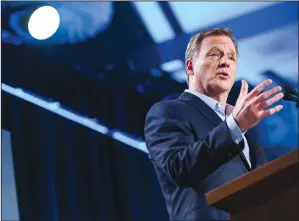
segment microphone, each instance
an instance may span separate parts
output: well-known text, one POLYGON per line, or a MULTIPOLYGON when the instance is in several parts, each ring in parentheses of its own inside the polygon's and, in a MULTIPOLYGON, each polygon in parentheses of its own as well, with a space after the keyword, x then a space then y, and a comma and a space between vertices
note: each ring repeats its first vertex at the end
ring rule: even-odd
POLYGON ((288 93, 286 92, 284 92, 284 95, 283 100, 290 101, 298 102, 298 98, 294 97, 288 93))
POLYGON ((284 89, 287 93, 298 97, 299 95, 299 93, 294 90, 294 89, 289 86, 285 86, 284 89))
POLYGON ((299 97, 299 93, 297 92, 292 88, 288 86, 285 86, 284 88, 285 92, 284 93, 284 97, 282 98, 283 100, 296 102, 296 106, 298 109, 299 105, 299 100, 298 95, 299 97))

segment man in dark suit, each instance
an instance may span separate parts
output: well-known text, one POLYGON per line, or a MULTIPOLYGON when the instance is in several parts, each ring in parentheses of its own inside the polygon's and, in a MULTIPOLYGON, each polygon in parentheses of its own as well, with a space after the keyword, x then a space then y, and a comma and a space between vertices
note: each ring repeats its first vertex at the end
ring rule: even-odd
POLYGON ((262 149, 252 143, 249 135, 250 129, 265 117, 269 116, 281 110, 283 105, 265 109, 282 98, 281 88, 277 86, 265 91, 263 90, 273 82, 269 79, 263 82, 248 93, 248 83, 242 79, 242 87, 237 101, 234 107, 226 103, 227 98, 235 80, 236 67, 238 59, 238 46, 230 29, 218 28, 199 33, 192 37, 187 47, 185 58, 185 64, 189 88, 185 90, 179 98, 173 100, 161 101, 153 105, 146 116, 145 127, 145 138, 150 158, 155 168, 165 200, 170 220, 230 220, 230 215, 224 211, 208 206, 205 196, 206 193, 242 175, 266 162, 262 149))

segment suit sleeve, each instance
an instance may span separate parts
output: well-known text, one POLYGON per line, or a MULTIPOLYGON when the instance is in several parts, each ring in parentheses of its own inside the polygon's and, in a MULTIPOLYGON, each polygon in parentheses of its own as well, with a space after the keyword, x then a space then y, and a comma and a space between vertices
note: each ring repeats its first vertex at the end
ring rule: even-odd
POLYGON ((146 144, 150 156, 156 165, 162 169, 168 176, 172 180, 179 186, 184 187, 189 187, 193 185, 196 180, 203 179, 219 167, 241 151, 244 147, 243 140, 239 145, 235 143, 232 137, 225 121, 221 123, 200 140, 195 140, 190 124, 183 114, 179 109, 177 104, 162 102, 156 104, 151 108, 146 117, 144 131, 146 144))

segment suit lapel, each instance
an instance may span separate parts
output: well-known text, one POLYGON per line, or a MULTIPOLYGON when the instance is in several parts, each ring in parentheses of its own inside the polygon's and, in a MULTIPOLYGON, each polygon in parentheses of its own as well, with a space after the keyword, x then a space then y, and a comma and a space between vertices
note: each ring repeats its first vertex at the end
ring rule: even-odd
POLYGON ((187 92, 183 92, 181 96, 178 99, 187 103, 194 107, 209 120, 212 124, 216 126, 222 122, 222 119, 204 102, 198 97, 192 94, 187 92))
POLYGON ((267 160, 264 152, 262 149, 255 140, 254 138, 254 134, 252 130, 249 130, 245 135, 246 138, 249 146, 250 152, 250 158, 252 166, 252 169, 254 169, 258 167, 267 162, 267 160))
MULTIPOLYGON (((195 108, 202 114, 215 126, 216 126, 222 122, 223 122, 221 118, 216 114, 214 110, 213 110, 204 102, 199 98, 196 96, 192 94, 187 92, 183 92, 179 98, 177 99, 187 103, 195 108)), ((248 143, 250 150, 250 160, 252 165, 251 169, 250 166, 242 150, 240 153, 240 157, 248 171, 249 171, 255 168, 256 162, 255 151, 252 149, 254 145, 251 145, 250 139, 247 139, 248 136, 245 134, 245 136, 248 142, 248 143)), ((228 111, 231 112, 233 107, 230 104, 228 111)))
MULTIPOLYGON (((250 156, 251 168, 250 166, 247 160, 247 159, 244 154, 242 150, 239 154, 241 158, 241 159, 243 162, 247 170, 250 171, 255 168, 253 168, 254 164, 252 162, 251 157, 252 159, 251 154, 251 149, 250 151, 250 156)), ((250 145, 249 148, 250 150, 250 145)))
POLYGON ((250 131, 247 131, 245 135, 245 137, 247 141, 249 148, 249 153, 251 165, 251 170, 255 169, 256 167, 256 157, 254 149, 255 147, 252 142, 251 139, 252 138, 250 134, 250 131))

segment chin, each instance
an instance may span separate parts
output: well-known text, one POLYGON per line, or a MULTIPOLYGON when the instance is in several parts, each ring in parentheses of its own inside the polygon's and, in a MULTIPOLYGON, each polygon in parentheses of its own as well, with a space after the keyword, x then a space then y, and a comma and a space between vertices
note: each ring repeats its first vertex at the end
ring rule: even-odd
POLYGON ((231 90, 232 86, 231 82, 229 81, 224 81, 220 80, 222 81, 216 81, 211 84, 210 84, 209 88, 214 91, 218 93, 229 92, 231 90))

